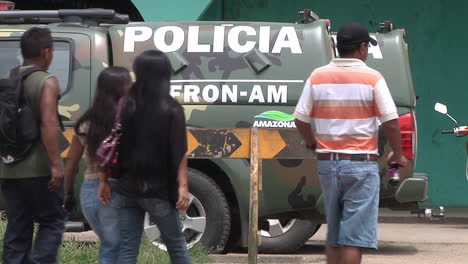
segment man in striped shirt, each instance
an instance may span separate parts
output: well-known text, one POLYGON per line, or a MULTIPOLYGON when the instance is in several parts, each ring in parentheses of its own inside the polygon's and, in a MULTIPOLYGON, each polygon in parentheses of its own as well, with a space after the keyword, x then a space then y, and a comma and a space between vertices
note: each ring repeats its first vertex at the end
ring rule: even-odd
POLYGON ((392 157, 388 160, 388 164, 397 164, 402 167, 406 166, 406 160, 402 154, 397 110, 385 81, 379 72, 368 67, 364 62, 367 58, 369 44, 377 45, 376 40, 370 37, 368 31, 361 24, 349 24, 340 28, 337 37, 337 46, 340 57, 332 60, 328 65, 315 70, 307 81, 295 110, 296 125, 308 147, 317 151, 318 172, 323 193, 328 228, 326 252, 328 263, 361 263, 361 248, 377 248, 377 225, 380 182, 377 163, 379 120, 383 127, 385 135, 393 151, 392 157), (314 119, 315 131, 311 130, 310 122, 314 119))

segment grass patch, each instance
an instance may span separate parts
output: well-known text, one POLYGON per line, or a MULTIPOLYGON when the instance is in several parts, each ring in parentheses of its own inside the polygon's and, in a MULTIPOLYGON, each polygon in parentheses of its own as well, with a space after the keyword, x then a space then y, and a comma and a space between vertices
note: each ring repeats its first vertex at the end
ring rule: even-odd
MULTIPOLYGON (((138 260, 138 264, 168 263, 170 263, 169 255, 155 246, 145 239, 142 243, 138 260)), ((189 250, 189 253, 192 263, 198 263, 200 264, 209 262, 209 258, 207 250, 206 250, 200 246, 195 246, 189 250)))
POLYGON ((83 263, 95 264, 99 264, 98 257, 99 243, 95 242, 82 242, 70 240, 63 242, 60 251, 58 261, 59 263, 68 264, 83 263))
MULTIPOLYGON (((58 263, 69 264, 99 264, 98 258, 99 244, 98 242, 83 242, 72 240, 63 241, 59 254, 58 263)), ((170 263, 169 255, 152 244, 148 240, 143 239, 138 260, 138 264, 162 263, 160 264, 170 263)), ((189 253, 192 263, 202 264, 203 263, 209 263, 210 259, 207 250, 200 246, 195 246, 189 250, 189 253)), ((6 227, 6 221, 0 220, 0 253, 3 257, 3 237, 6 227)))

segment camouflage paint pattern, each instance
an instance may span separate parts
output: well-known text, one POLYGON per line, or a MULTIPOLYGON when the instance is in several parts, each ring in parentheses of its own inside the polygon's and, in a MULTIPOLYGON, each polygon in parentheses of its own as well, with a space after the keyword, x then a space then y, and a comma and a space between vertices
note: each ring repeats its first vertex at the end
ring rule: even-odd
MULTIPOLYGON (((309 76, 312 70, 328 63, 332 57, 330 46, 330 37, 325 29, 325 21, 321 20, 309 25, 298 25, 274 23, 242 23, 238 22, 220 23, 201 22, 191 23, 178 22, 174 23, 140 23, 133 25, 126 25, 111 27, 109 34, 111 39, 113 55, 120 54, 120 56, 114 56, 114 64, 131 69, 135 57, 143 51, 156 48, 152 37, 145 42, 136 42, 134 52, 124 52, 125 28, 134 26, 151 28, 153 32, 161 27, 174 26, 182 28, 185 34, 185 43, 182 48, 168 54, 175 72, 174 80, 195 80, 218 79, 222 80, 237 79, 248 80, 252 79, 273 80, 299 80, 303 82, 288 84, 288 94, 287 103, 281 105, 294 105, 297 101, 304 85, 303 81, 309 76), (269 46, 272 50, 280 30, 284 26, 294 26, 296 30, 298 39, 302 49, 302 54, 292 54, 288 49, 284 49, 279 53, 266 53, 262 54, 271 65, 259 74, 251 64, 262 63, 256 52, 259 48, 257 43, 254 50, 244 54, 235 53, 228 45, 228 30, 239 26, 250 26, 258 33, 261 26, 270 26, 270 39, 269 46), (188 52, 186 45, 188 26, 200 26, 199 38, 201 44, 214 43, 214 26, 225 25, 224 46, 224 52, 188 52), (177 66, 182 60, 189 63, 182 69, 177 66), (285 74, 285 69, 294 69, 285 74)), ((207 103, 201 97, 199 102, 184 102, 181 95, 178 100, 185 105, 201 104, 244 105, 248 103, 244 98, 240 97, 237 103, 224 103, 219 102, 207 103)), ((252 87, 251 83, 234 83, 239 86, 239 90, 246 90, 252 87)), ((259 36, 247 37, 243 41, 256 41, 259 36)), ((166 42, 171 43, 173 39, 170 34, 166 34, 166 42)), ((219 86, 230 83, 220 82, 212 84, 219 86)), ((262 87, 263 94, 267 94, 265 87, 262 87)), ((191 84, 189 81, 182 84, 191 84)))

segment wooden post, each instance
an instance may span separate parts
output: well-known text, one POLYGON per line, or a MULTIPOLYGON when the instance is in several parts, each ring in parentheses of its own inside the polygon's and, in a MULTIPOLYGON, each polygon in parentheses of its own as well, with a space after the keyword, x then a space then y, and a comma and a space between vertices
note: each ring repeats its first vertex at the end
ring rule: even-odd
POLYGON ((258 189, 259 179, 259 137, 258 128, 251 128, 251 145, 250 168, 250 199, 249 206, 250 204, 249 217, 249 225, 248 248, 248 264, 257 264, 258 256, 258 247, 259 243, 258 228, 258 195, 259 187, 258 189))

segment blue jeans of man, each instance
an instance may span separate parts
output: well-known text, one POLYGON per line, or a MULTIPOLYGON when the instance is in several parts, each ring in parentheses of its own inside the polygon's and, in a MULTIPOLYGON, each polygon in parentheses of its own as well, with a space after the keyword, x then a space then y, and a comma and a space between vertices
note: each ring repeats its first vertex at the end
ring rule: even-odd
POLYGON ((348 160, 332 161, 328 161, 318 160, 318 172, 323 193, 328 230, 327 237, 327 244, 334 247, 343 246, 351 246, 377 249, 378 245, 377 234, 378 212, 380 181, 377 162, 371 161, 352 161, 348 160))
MULTIPOLYGON (((99 179, 93 179, 91 180, 84 180, 84 181, 81 187, 80 199, 82 211, 89 224, 100 239, 99 258, 100 264, 113 264, 117 262, 120 246, 119 222, 118 209, 111 206, 103 205, 98 198, 98 193, 99 179)), ((118 181, 113 179, 108 179, 112 190, 111 197, 111 204, 115 199, 115 197, 118 181)))
POLYGON ((40 177, 36 178, 14 179, 6 179, 1 181, 1 188, 5 201, 5 206, 8 223, 4 237, 3 254, 3 264, 52 264, 57 263, 57 254, 62 241, 66 214, 63 208, 63 187, 56 191, 48 191, 48 184, 51 178, 49 177, 40 177), (39 226, 33 248, 33 242, 34 222, 38 222, 39 226))
POLYGON ((166 246, 171 259, 171 263, 176 264, 190 264, 191 262, 188 255, 186 241, 181 229, 181 223, 178 211, 169 202, 155 198, 144 199, 142 198, 134 199, 130 198, 118 193, 118 199, 115 204, 119 209, 119 213, 121 236, 121 246, 118 264, 136 264, 142 237, 145 213, 148 212, 151 218, 157 225, 161 233, 162 239, 166 246))

